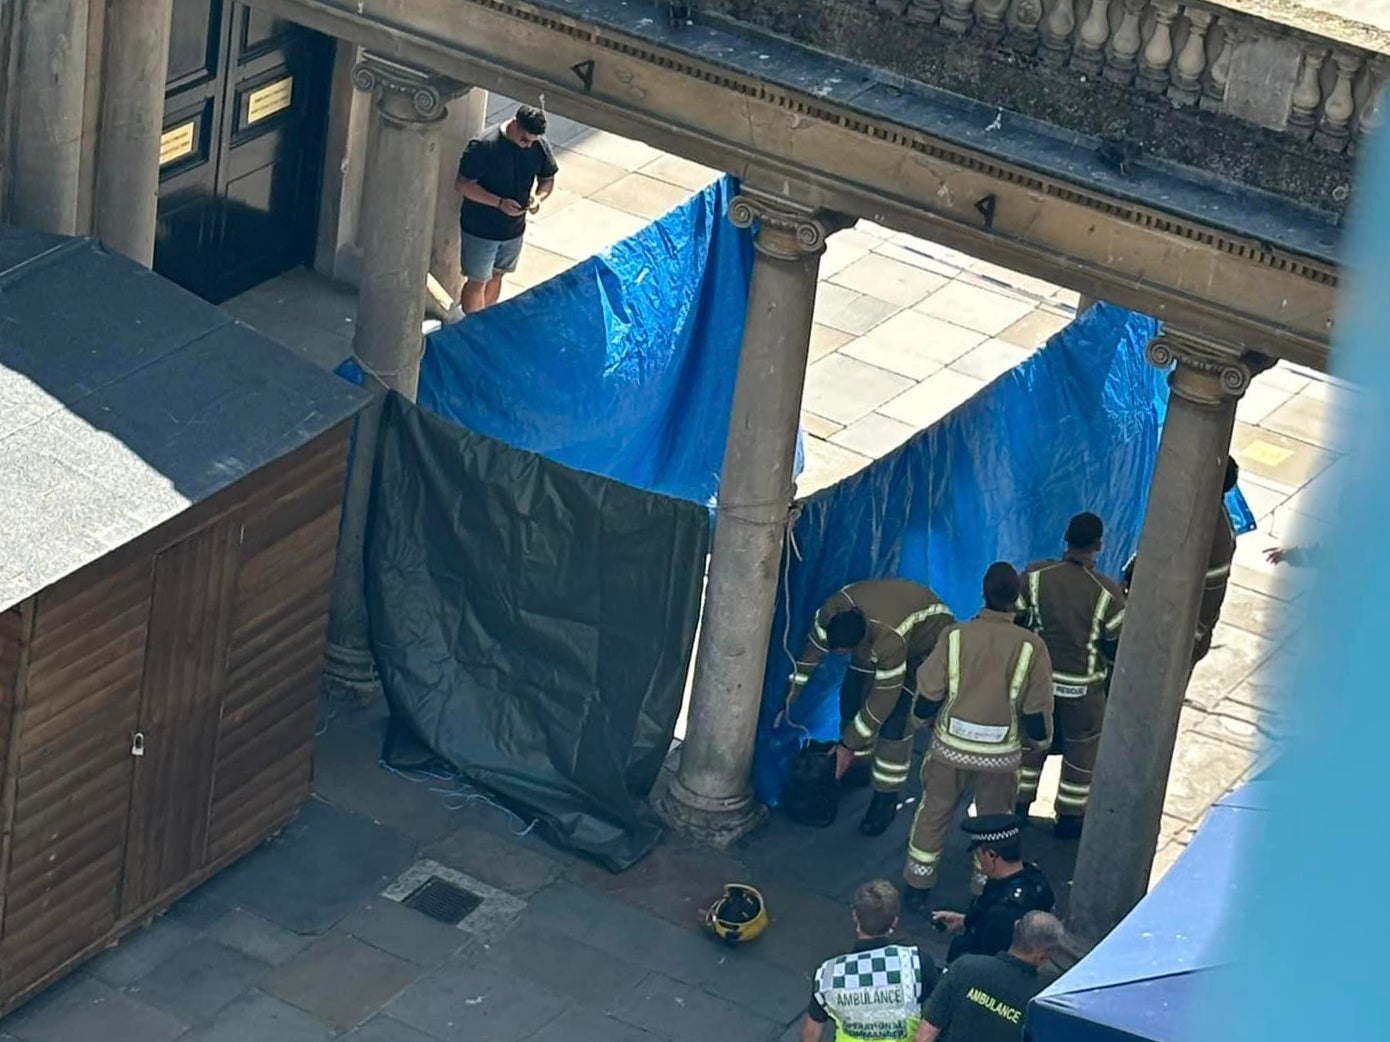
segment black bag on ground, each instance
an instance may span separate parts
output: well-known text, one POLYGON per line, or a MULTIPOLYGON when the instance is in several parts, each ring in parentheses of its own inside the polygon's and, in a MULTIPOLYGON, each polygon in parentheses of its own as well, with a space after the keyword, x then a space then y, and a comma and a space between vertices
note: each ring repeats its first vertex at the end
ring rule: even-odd
POLYGON ((832 824, 836 817, 841 789, 835 775, 835 758, 833 752, 836 743, 811 741, 800 749, 793 761, 782 801, 785 813, 795 822, 816 827, 826 827, 832 824))

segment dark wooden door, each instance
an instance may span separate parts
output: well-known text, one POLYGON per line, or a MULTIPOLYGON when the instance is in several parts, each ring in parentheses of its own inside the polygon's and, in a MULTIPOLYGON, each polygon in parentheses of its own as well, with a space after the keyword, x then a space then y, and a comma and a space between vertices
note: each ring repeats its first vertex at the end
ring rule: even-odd
POLYGON ((204 862, 228 638, 238 569, 241 524, 234 518, 216 522, 160 553, 155 559, 139 717, 132 751, 136 753, 121 901, 122 914, 132 912, 190 876, 204 862))
POLYGON ((161 144, 161 180, 155 270, 212 302, 221 302, 281 272, 311 260, 317 221, 333 40, 286 20, 224 0, 174 0, 163 140, 161 144))

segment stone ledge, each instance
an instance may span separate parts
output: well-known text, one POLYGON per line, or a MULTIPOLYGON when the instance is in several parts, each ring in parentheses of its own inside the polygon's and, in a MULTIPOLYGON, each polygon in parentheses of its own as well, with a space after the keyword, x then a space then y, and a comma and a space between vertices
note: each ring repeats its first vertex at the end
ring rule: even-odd
POLYGON ((1384 119, 1376 98, 1390 68, 1390 60, 1252 19, 1209 4, 1180 4, 1175 0, 1108 0, 1046 0, 723 0, 703 0, 702 14, 731 20, 1113 143, 1114 162, 1120 170, 1143 154, 1196 168, 1340 215, 1350 196, 1351 152, 1384 119))

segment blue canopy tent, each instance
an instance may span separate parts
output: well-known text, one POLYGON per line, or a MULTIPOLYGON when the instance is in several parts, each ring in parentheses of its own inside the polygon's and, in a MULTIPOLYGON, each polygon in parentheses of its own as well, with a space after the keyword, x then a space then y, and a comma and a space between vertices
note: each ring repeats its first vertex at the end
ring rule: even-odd
POLYGON ((1034 1042, 1197 1042, 1201 1037, 1195 1015, 1201 1004, 1228 979, 1230 958, 1226 944, 1226 913, 1238 895, 1243 903, 1259 900, 1263 876, 1243 863, 1253 835, 1277 800, 1280 783, 1266 776, 1249 783, 1217 803, 1184 852, 1160 882, 1096 948, 1031 1002, 1025 1020, 1025 1039, 1034 1042))

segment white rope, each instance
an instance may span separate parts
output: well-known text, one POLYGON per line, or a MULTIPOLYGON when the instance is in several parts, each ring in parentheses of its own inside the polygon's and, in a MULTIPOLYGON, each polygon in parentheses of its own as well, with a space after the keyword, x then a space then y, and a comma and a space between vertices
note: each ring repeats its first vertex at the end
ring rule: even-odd
POLYGON ((512 830, 512 834, 519 837, 528 835, 540 821, 537 817, 527 824, 525 819, 489 795, 476 789, 457 772, 437 773, 422 769, 413 769, 409 772, 398 769, 382 759, 378 763, 388 771, 415 784, 422 784, 428 781, 451 782, 455 787, 447 789, 432 787, 427 791, 443 796, 444 807, 451 811, 461 810, 472 802, 480 802, 501 812, 509 818, 524 827, 520 831, 512 830), (453 798, 461 802, 452 803, 453 798))

